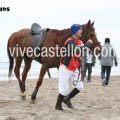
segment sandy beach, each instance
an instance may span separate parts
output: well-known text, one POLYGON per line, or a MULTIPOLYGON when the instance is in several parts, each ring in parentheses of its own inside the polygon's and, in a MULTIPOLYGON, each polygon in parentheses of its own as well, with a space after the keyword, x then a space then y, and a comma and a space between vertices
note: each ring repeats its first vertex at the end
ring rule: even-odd
MULTIPOLYGON (((42 85, 39 90, 35 104, 31 104, 31 94, 33 91, 37 81, 37 79, 31 80, 26 80, 26 100, 24 101, 21 100, 19 87, 18 82, 17 80, 13 81, 1 81, 0 84, 0 120, 120 120, 120 76, 111 76, 110 83, 108 86, 104 87, 101 84, 101 82, 100 77, 95 76, 97 77, 92 77, 92 81, 89 83, 87 83, 85 78, 84 86, 84 90, 71 100, 75 108, 76 109, 72 110, 68 109, 66 105, 63 102, 63 107, 65 111, 56 111, 55 109, 55 105, 58 93, 58 83, 57 78, 45 79, 44 80, 42 85)), ((70 91, 72 88, 70 84, 70 86, 70 91)))

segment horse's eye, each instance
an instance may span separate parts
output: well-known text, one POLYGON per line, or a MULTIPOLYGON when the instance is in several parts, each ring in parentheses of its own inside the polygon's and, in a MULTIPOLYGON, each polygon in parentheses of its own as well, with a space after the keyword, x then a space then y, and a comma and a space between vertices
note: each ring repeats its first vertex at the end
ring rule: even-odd
POLYGON ((90 34, 90 37, 94 37, 94 34, 90 34))

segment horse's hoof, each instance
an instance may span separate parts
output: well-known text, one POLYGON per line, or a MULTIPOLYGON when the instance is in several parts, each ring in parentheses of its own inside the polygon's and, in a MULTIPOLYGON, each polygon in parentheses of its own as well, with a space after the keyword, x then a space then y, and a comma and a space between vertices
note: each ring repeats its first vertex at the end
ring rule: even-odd
POLYGON ((34 104, 35 102, 35 100, 31 100, 31 104, 34 104))
POLYGON ((26 96, 24 92, 24 94, 21 93, 21 98, 24 102, 26 100, 26 96))

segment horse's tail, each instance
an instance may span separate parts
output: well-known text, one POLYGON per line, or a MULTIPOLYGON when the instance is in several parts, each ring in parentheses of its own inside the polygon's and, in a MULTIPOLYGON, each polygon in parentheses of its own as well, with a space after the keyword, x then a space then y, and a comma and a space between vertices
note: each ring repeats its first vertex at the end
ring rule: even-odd
POLYGON ((15 33, 13 33, 10 37, 7 44, 7 52, 9 60, 9 70, 8 77, 11 78, 11 76, 14 64, 14 58, 12 54, 11 56, 10 48, 11 50, 12 46, 10 46, 10 41, 11 43, 12 38, 14 38, 15 33))
POLYGON ((9 40, 7 46, 7 50, 9 61, 9 70, 8 77, 11 78, 12 70, 13 70, 14 60, 13 56, 11 56, 10 52, 9 48, 10 50, 9 42, 9 40))

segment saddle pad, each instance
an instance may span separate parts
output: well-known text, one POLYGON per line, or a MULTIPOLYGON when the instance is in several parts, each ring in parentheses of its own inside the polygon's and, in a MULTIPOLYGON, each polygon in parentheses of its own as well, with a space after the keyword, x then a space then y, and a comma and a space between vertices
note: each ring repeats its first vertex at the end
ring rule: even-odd
POLYGON ((31 46, 34 50, 37 46, 38 47, 40 48, 42 43, 43 43, 43 41, 48 31, 47 27, 46 29, 41 30, 41 32, 39 34, 35 35, 33 40, 31 44, 31 46))

